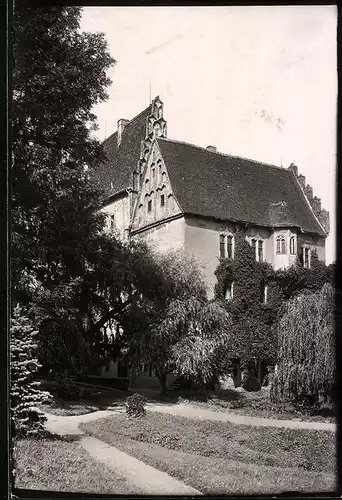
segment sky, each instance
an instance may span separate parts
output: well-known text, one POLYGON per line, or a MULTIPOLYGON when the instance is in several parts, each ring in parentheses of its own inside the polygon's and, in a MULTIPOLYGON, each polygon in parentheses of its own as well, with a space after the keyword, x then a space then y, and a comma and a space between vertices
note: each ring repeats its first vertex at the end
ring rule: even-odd
POLYGON ((164 117, 167 121, 168 137, 202 146, 215 145, 220 152, 249 158, 285 167, 295 163, 322 202, 322 207, 330 212, 331 233, 327 239, 327 264, 335 260, 336 188, 337 42, 337 10, 335 6, 193 7, 88 7, 84 8, 81 23, 81 30, 104 33, 111 54, 118 63, 107 72, 113 83, 108 91, 109 99, 93 108, 99 123, 98 138, 102 140, 116 131, 118 119, 131 119, 148 106, 151 97, 159 95, 164 104, 164 117))

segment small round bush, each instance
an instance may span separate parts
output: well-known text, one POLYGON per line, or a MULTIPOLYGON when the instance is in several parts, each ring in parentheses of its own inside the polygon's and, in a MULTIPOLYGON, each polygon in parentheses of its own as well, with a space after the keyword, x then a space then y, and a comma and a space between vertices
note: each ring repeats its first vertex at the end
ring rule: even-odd
POLYGON ((244 390, 248 391, 249 392, 258 391, 261 389, 261 385, 259 380, 255 377, 252 375, 248 375, 245 379, 242 386, 244 390))
POLYGON ((145 404, 147 401, 145 397, 137 393, 136 393, 127 398, 125 406, 126 406, 126 412, 127 416, 132 417, 140 417, 145 416, 146 412, 145 408, 145 404))

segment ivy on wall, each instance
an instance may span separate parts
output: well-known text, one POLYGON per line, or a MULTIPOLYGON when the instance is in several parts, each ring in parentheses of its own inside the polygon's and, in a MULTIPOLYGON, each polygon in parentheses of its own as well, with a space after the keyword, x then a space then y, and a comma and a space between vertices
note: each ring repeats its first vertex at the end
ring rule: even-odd
POLYGON ((243 365, 247 365, 251 358, 256 358, 267 363, 275 363, 277 359, 277 339, 275 326, 283 314, 285 305, 290 298, 306 290, 312 292, 320 290, 325 283, 333 281, 333 266, 327 266, 319 260, 316 253, 312 252, 310 268, 305 268, 300 264, 299 260, 289 268, 275 271, 269 263, 256 261, 252 248, 245 238, 245 232, 242 230, 235 233, 235 252, 234 259, 228 258, 221 259, 215 273, 217 280, 215 288, 215 297, 223 303, 225 308, 231 313, 233 320, 233 336, 232 345, 227 346, 225 357, 240 359, 243 365), (232 300, 225 300, 225 296, 232 283, 234 283, 232 300), (265 287, 267 287, 267 300, 265 301, 265 287))

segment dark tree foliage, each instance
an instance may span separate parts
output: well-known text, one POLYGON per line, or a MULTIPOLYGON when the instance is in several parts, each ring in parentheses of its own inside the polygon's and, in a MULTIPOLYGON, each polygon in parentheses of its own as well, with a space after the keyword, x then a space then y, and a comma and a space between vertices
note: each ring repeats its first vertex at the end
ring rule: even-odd
POLYGON ((94 210, 101 202, 100 192, 92 182, 93 173, 103 159, 102 145, 91 136, 97 122, 91 111, 93 105, 107 98, 106 89, 110 83, 105 71, 114 63, 108 52, 105 41, 102 34, 80 33, 79 28, 81 9, 77 7, 49 6, 45 8, 35 8, 21 1, 15 4, 14 27, 13 114, 12 141, 13 147, 12 180, 12 243, 11 252, 12 290, 13 300, 28 303, 31 299, 31 291, 36 279, 47 289, 53 289, 58 282, 68 284, 70 280, 82 274, 87 264, 87 257, 97 245, 96 238, 103 225, 103 215, 94 210))

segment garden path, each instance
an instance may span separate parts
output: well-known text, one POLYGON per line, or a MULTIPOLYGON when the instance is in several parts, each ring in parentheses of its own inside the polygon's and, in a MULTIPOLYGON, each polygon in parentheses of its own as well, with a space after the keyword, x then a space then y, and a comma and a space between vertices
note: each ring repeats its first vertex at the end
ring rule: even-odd
POLYGON ((139 494, 182 495, 201 495, 201 492, 172 477, 166 473, 156 469, 125 453, 95 438, 84 435, 84 432, 79 428, 79 424, 103 418, 116 413, 122 413, 126 410, 122 407, 111 410, 99 411, 82 415, 72 416, 57 416, 46 413, 47 420, 46 425, 46 429, 50 432, 64 436, 80 436, 79 444, 94 458, 98 461, 102 463, 108 468, 117 472, 127 478, 129 482, 134 494, 139 494))
POLYGON ((306 429, 336 431, 336 424, 332 423, 316 422, 308 422, 296 420, 281 420, 266 418, 255 417, 239 415, 227 412, 220 412, 201 408, 179 403, 172 405, 159 405, 155 403, 147 403, 147 409, 163 413, 167 413, 190 418, 228 422, 235 424, 260 426, 269 427, 278 427, 294 429, 306 429))

